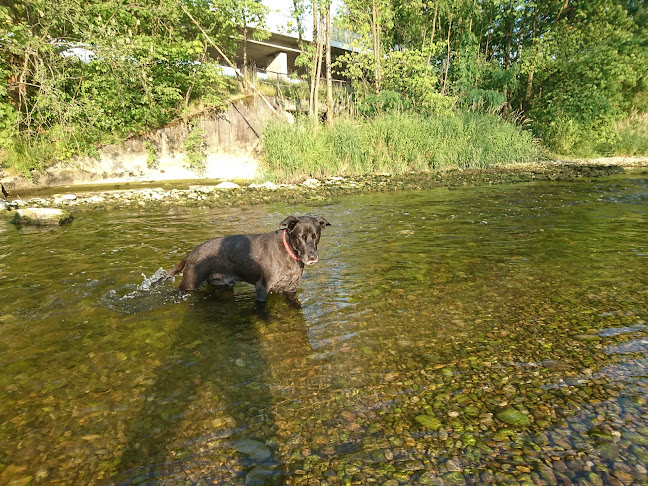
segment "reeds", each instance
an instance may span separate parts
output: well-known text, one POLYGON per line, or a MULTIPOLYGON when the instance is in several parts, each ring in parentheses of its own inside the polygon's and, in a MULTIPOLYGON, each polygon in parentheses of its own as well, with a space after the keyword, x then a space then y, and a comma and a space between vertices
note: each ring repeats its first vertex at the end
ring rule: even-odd
POLYGON ((396 175, 414 171, 418 172, 454 168, 479 168, 505 164, 529 162, 539 159, 541 150, 529 132, 494 115, 478 113, 463 113, 434 117, 404 112, 394 112, 367 119, 338 119, 332 128, 321 126, 313 127, 309 119, 299 119, 293 124, 274 122, 266 128, 263 137, 264 150, 263 178, 281 182, 295 182, 310 177, 350 176, 383 173, 396 175))

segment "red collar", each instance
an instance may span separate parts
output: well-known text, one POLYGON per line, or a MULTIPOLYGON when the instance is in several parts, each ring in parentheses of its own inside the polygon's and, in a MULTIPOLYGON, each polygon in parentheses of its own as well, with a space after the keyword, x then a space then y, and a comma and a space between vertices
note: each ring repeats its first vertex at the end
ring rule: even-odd
POLYGON ((290 247, 286 239, 286 234, 287 230, 285 229, 284 229, 282 237, 283 243, 286 250, 292 259, 293 259, 297 261, 301 261, 301 259, 297 256, 295 254, 290 247))

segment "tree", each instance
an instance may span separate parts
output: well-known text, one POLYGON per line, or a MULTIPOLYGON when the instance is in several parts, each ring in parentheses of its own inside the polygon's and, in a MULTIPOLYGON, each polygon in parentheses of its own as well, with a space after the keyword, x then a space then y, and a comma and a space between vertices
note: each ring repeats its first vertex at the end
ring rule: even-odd
POLYGON ((207 46, 197 29, 185 16, 179 5, 188 8, 224 49, 231 52, 235 49, 237 3, 232 1, 215 4, 207 0, 182 3, 176 0, 136 0, 126 3, 117 0, 103 1, 60 0, 54 10, 46 0, 12 0, 0 8, 0 50, 2 85, 0 110, 10 106, 14 121, 12 143, 28 146, 38 144, 53 150, 47 157, 62 159, 92 143, 108 140, 162 124, 179 114, 194 97, 212 103, 219 103, 219 88, 223 83, 218 63, 207 54, 207 46))
POLYGON ((326 54, 326 75, 327 97, 327 116, 326 120, 328 126, 332 126, 334 114, 333 111, 333 101, 332 78, 331 40, 331 1, 326 1, 326 49, 325 47, 326 54))
POLYGON ((265 19, 268 13, 269 9, 262 4, 261 0, 241 0, 237 3, 236 14, 236 20, 242 33, 241 44, 243 51, 243 63, 242 70, 244 78, 249 79, 248 68, 247 48, 249 33, 249 27, 254 25, 254 38, 261 40, 267 38, 270 34, 265 30, 265 19))
POLYGON ((323 50, 323 30, 321 27, 321 15, 319 6, 316 0, 312 0, 313 20, 313 41, 316 45, 312 64, 310 93, 309 114, 315 127, 318 121, 319 99, 319 85, 321 74, 321 70, 323 50))
POLYGON ((606 143, 613 135, 613 122, 623 116, 627 109, 625 98, 629 90, 639 85, 645 77, 646 55, 644 35, 644 49, 637 49, 643 41, 633 34, 633 22, 621 6, 613 2, 597 1, 566 9, 566 13, 539 42, 539 60, 534 63, 535 72, 531 103, 528 110, 538 131, 558 150, 571 150, 584 137, 595 137, 598 142, 606 143), (587 22, 580 22, 582 18, 587 18, 587 22))

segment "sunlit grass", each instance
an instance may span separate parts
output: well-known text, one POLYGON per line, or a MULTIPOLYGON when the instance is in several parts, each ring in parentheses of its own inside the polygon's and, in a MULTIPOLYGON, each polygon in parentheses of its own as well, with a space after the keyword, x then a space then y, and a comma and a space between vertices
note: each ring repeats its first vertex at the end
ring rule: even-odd
POLYGON ((628 156, 637 156, 648 155, 648 113, 640 115, 636 114, 631 116, 617 123, 615 127, 618 137, 612 148, 613 155, 628 156))
POLYGON ((401 174, 413 171, 426 171, 453 168, 475 168, 537 160, 540 155, 540 148, 529 132, 496 116, 476 113, 462 113, 455 115, 431 117, 408 113, 390 113, 371 119, 338 119, 332 128, 321 126, 313 127, 310 120, 302 118, 294 124, 275 122, 266 128, 263 139, 264 145, 263 176, 268 179, 293 182, 309 177, 348 176, 378 173, 401 174))

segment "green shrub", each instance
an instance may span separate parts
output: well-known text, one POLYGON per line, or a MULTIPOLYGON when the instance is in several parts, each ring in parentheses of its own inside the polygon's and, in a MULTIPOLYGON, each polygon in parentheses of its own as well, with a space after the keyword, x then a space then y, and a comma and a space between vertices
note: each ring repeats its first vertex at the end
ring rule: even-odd
POLYGON ((184 141, 184 145, 185 153, 184 160, 187 168, 195 172, 200 175, 204 174, 206 170, 206 158, 204 137, 205 131, 200 125, 198 120, 194 120, 188 124, 188 134, 184 141))
POLYGON ((32 178, 32 171, 41 169, 45 166, 44 161, 52 160, 55 158, 54 147, 46 137, 38 137, 31 139, 26 138, 22 139, 15 137, 12 142, 7 145, 3 160, 3 166, 10 169, 15 172, 29 178, 32 178))
POLYGON ((372 94, 363 99, 358 105, 358 110, 362 115, 370 117, 394 111, 402 111, 410 108, 410 104, 405 100, 403 100, 398 92, 388 90, 384 90, 377 94, 372 94))
POLYGON ((157 169, 159 165, 159 158, 154 146, 150 141, 144 142, 144 146, 147 151, 147 155, 146 162, 148 168, 153 169, 157 169))
POLYGON ((581 157, 622 156, 638 156, 648 154, 648 115, 639 116, 635 114, 615 124, 611 118, 603 119, 594 124, 581 124, 572 119, 559 118, 550 122, 542 134, 543 139, 548 148, 557 154, 581 157))
POLYGON ((648 155, 648 114, 639 115, 635 114, 615 124, 616 138, 610 145, 609 152, 615 155, 624 156, 644 156, 648 155))

